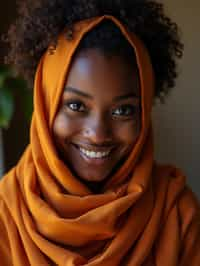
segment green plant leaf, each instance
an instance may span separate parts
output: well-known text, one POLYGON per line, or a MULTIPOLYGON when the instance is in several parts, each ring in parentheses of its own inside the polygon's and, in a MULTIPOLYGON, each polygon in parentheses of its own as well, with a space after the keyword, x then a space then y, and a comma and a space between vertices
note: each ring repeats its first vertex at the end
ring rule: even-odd
POLYGON ((28 90, 26 81, 21 77, 17 76, 16 76, 14 72, 10 66, 2 65, 0 65, 0 127, 7 128, 8 128, 14 112, 14 107, 15 95, 19 95, 20 102, 22 106, 24 112, 24 116, 26 120, 30 121, 32 113, 33 107, 32 100, 32 91, 28 90))
POLYGON ((4 128, 8 128, 9 124, 13 114, 14 110, 14 97, 8 88, 0 88, 0 127, 4 128))
POLYGON ((23 90, 27 90, 27 85, 25 81, 26 80, 24 80, 20 78, 12 77, 8 79, 7 83, 10 88, 21 90, 23 91, 22 93, 25 91, 23 90))
POLYGON ((5 66, 0 66, 0 88, 3 88, 5 83, 7 79, 13 75, 11 69, 9 67, 5 66))
POLYGON ((30 122, 33 110, 33 100, 32 93, 28 90, 26 88, 26 91, 25 89, 22 97, 22 101, 24 112, 25 119, 30 122))

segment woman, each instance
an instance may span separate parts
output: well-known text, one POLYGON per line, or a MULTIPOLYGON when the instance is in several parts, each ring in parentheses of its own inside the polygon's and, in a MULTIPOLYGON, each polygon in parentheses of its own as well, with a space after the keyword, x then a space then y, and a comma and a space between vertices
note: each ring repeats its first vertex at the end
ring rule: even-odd
POLYGON ((173 87, 176 74, 176 58, 181 56, 182 50, 176 27, 163 13, 162 5, 152 1, 93 1, 72 1, 40 1, 24 4, 20 10, 22 16, 8 34, 12 45, 8 61, 15 62, 18 69, 31 82, 36 62, 38 63, 34 84, 34 108, 30 136, 30 143, 18 164, 2 179, 0 187, 1 206, 0 217, 0 248, 1 266, 41 265, 78 265, 97 266, 118 265, 195 266, 200 265, 200 228, 199 203, 185 181, 184 175, 176 167, 160 165, 153 160, 153 150, 151 120, 151 110, 154 97, 159 97, 173 87))

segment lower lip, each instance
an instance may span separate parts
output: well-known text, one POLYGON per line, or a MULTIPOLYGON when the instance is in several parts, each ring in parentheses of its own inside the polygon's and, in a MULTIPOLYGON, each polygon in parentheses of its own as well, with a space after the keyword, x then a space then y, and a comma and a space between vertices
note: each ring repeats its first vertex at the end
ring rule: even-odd
POLYGON ((95 165, 102 165, 106 163, 110 158, 111 154, 113 151, 110 152, 108 156, 101 158, 90 158, 88 157, 83 153, 81 151, 77 146, 75 146, 76 148, 79 152, 81 156, 88 164, 95 165))

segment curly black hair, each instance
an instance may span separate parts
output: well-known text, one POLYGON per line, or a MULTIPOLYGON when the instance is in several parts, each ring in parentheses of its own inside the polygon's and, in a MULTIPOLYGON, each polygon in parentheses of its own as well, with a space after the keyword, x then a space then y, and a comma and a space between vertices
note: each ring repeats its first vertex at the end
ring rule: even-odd
MULTIPOLYGON (((175 80, 177 76, 177 59, 182 57, 183 51, 183 45, 181 41, 178 26, 165 14, 163 4, 157 2, 152 0, 50 0, 27 0, 18 2, 18 11, 19 17, 10 27, 3 40, 10 45, 9 53, 5 58, 6 63, 14 65, 18 74, 22 74, 32 87, 33 83, 35 70, 40 58, 51 43, 56 50, 56 44, 58 35, 64 28, 68 28, 66 34, 66 38, 73 38, 73 24, 78 21, 89 18, 106 14, 115 16, 142 40, 149 52, 155 73, 156 79, 156 84, 155 97, 162 99, 175 84, 175 80)), ((114 48, 117 44, 123 49, 117 49, 128 53, 128 45, 125 45, 121 36, 111 25, 103 26, 98 29, 94 29, 90 35, 89 33, 82 47, 97 47, 104 51, 109 50, 110 53, 115 53, 114 48)))

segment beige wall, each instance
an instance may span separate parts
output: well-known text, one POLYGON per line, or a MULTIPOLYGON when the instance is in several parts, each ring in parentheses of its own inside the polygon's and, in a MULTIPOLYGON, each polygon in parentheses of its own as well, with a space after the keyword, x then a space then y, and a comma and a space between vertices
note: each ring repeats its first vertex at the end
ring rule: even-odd
POLYGON ((183 41, 185 45, 185 50, 184 57, 181 62, 179 67, 180 75, 178 79, 176 87, 171 94, 165 106, 157 106, 154 108, 153 117, 155 137, 155 147, 156 157, 160 162, 174 163, 179 167, 183 169, 184 173, 187 175, 188 181, 193 190, 197 193, 200 199, 200 80, 200 0, 163 0, 167 12, 178 24, 182 30, 183 41))

